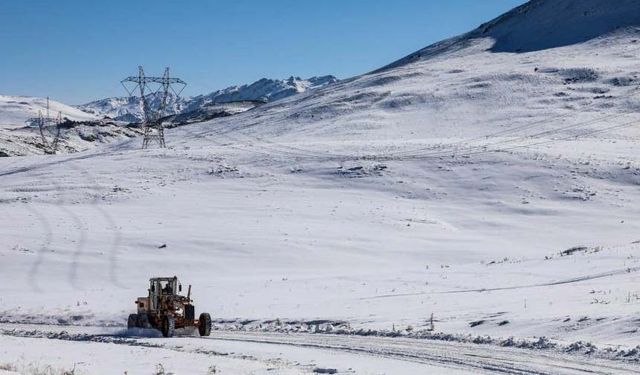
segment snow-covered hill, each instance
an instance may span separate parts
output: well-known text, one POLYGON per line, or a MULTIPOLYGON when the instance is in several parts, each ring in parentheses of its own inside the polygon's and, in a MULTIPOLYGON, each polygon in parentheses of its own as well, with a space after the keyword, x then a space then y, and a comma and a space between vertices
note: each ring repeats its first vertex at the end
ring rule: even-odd
MULTIPOLYGON (((182 113, 195 112, 207 106, 214 104, 242 101, 270 102, 312 89, 324 86, 338 81, 334 76, 323 76, 304 79, 293 77, 283 80, 264 78, 253 83, 239 86, 233 86, 204 95, 184 98, 177 98, 174 94, 169 98, 168 103, 167 115, 182 113)), ((139 98, 135 97, 118 97, 114 98, 108 98, 77 106, 77 108, 100 117, 109 117, 117 120, 134 122, 142 119, 142 111, 139 98)), ((157 108, 160 100, 159 95, 149 94, 151 108, 157 108)))
POLYGON ((599 0, 531 0, 470 32, 429 46, 389 65, 382 69, 387 69, 457 51, 466 48, 480 40, 491 40, 491 44, 487 46, 490 51, 520 53, 531 52, 581 43, 626 29, 630 30, 640 27, 640 13, 637 9, 638 5, 637 0, 618 0, 614 2, 599 0))
MULTIPOLYGON (((43 116, 47 116, 47 98, 0 95, 0 156, 7 156, 39 154, 44 152, 39 129, 28 123, 29 119, 38 117, 41 112, 43 116)), ((126 127, 126 123, 119 123, 100 121, 98 117, 73 107, 53 100, 49 100, 49 117, 55 119, 60 115, 64 123, 60 136, 59 152, 73 152, 93 147, 97 144, 111 142, 137 136, 141 132, 137 129, 126 127)), ((50 143, 56 131, 44 131, 50 143)))
MULTIPOLYGON (((637 63, 640 46, 640 19, 637 2, 622 2, 611 8, 606 1, 532 1, 489 23, 494 34, 481 35, 476 31, 428 47, 372 73, 342 81, 332 86, 272 103, 235 119, 221 121, 231 126, 243 122, 242 131, 250 136, 263 137, 273 131, 282 140, 298 140, 301 135, 334 139, 339 136, 349 139, 398 139, 415 141, 426 138, 460 139, 498 135, 516 138, 535 136, 570 136, 604 128, 607 123, 632 118, 640 106, 640 98, 635 90, 640 74, 637 63), (588 15, 589 24, 603 25, 601 34, 577 32, 576 40, 587 40, 580 43, 525 53, 514 53, 495 51, 496 43, 506 44, 507 30, 527 29, 528 33, 508 35, 510 45, 527 46, 549 31, 544 16, 552 13, 568 25, 576 25, 588 15), (619 114, 623 116, 609 119, 606 114, 619 114), (618 22, 615 14, 626 14, 618 22), (629 20, 626 15, 632 15, 636 21, 629 20)), ((628 134, 636 134, 633 127, 608 131, 605 136, 613 136, 623 130, 628 134)))
MULTIPOLYGON (((46 116, 47 106, 47 99, 45 98, 18 96, 0 95, 0 128, 16 128, 26 126, 26 121, 30 118, 37 117, 39 112, 46 116)), ((67 118, 74 121, 84 121, 97 120, 96 116, 89 114, 71 106, 53 100, 49 100, 49 116, 54 118, 61 114, 63 118, 67 118)))
POLYGON ((495 52, 529 52, 581 43, 624 28, 639 25, 640 14, 637 10, 638 2, 634 0, 617 0, 613 1, 591 0, 561 0, 557 1, 541 0, 534 0, 482 26, 466 37, 490 37, 494 39, 495 43, 491 50, 495 52))
MULTIPOLYGON (((175 124, 182 124, 241 113, 264 103, 278 100, 295 94, 322 87, 338 81, 332 76, 305 78, 293 77, 283 80, 262 79, 252 84, 231 87, 208 94, 195 97, 180 98, 172 94, 169 98, 166 115, 174 115, 167 121, 175 124)), ((63 146, 60 151, 73 152, 91 147, 96 144, 118 139, 122 136, 134 136, 137 130, 118 126, 139 122, 143 115, 138 97, 113 97, 74 107, 50 100, 49 108, 50 117, 56 117, 60 111, 62 117, 73 121, 90 122, 71 129, 63 130, 63 146), (112 124, 96 128, 98 121, 106 120, 112 124)), ((38 110, 46 114, 46 98, 4 96, 0 96, 0 155, 24 155, 42 152, 39 139, 39 133, 34 129, 20 129, 26 126, 25 120, 38 116, 38 110)), ((149 94, 151 108, 158 108, 161 99, 160 94, 149 94)))

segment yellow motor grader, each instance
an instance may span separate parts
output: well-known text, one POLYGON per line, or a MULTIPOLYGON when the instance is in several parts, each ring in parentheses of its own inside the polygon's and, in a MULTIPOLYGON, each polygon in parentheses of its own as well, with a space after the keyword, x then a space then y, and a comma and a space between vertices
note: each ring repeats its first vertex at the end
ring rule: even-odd
POLYGON ((173 337, 175 329, 191 327, 197 327, 200 336, 209 336, 211 329, 211 317, 209 313, 201 313, 199 319, 195 319, 195 308, 191 299, 191 285, 189 285, 187 295, 181 295, 182 287, 176 276, 172 277, 161 277, 151 278, 147 297, 141 297, 136 300, 137 314, 130 314, 128 318, 128 328, 152 328, 160 330, 164 337, 173 337))

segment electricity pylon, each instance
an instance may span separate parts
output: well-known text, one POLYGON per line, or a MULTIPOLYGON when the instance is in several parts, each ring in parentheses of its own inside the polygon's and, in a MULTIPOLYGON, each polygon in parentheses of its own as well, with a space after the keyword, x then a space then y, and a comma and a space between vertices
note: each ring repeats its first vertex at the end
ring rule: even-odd
POLYGON ((46 115, 42 113, 42 109, 38 111, 38 117, 31 118, 26 121, 29 124, 33 126, 38 126, 41 137, 42 143, 45 153, 52 154, 56 153, 59 141, 61 130, 61 125, 63 121, 61 112, 59 112, 57 118, 52 118, 49 114, 49 96, 46 99, 46 115), (51 142, 47 139, 47 135, 45 135, 45 130, 50 134, 52 138, 51 142), (55 133, 51 133, 50 127, 55 126, 55 133))
POLYGON ((142 148, 144 149, 148 147, 151 141, 157 141, 161 148, 165 148, 164 128, 162 122, 163 117, 166 116, 166 109, 168 96, 170 91, 178 97, 185 87, 187 83, 178 78, 171 78, 169 74, 169 68, 167 67, 162 77, 151 77, 145 76, 143 67, 139 65, 139 71, 138 76, 131 76, 122 80, 121 83, 130 96, 134 96, 134 92, 139 89, 141 103, 143 111, 143 135, 144 135, 142 148), (151 108, 147 95, 152 94, 151 84, 158 84, 159 86, 153 94, 154 96, 161 92, 162 96, 158 108, 151 108), (173 85, 182 85, 181 89, 177 92, 174 90, 173 85), (132 89, 127 88, 126 83, 135 83, 132 89), (149 88, 149 93, 146 92, 149 88))

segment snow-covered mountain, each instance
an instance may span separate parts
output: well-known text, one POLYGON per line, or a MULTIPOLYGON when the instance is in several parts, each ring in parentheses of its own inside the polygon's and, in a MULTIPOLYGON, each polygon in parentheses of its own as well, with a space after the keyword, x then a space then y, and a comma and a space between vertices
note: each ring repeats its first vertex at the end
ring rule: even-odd
POLYGON ((591 0, 534 0, 519 7, 501 17, 481 26, 469 36, 474 37, 490 37, 494 39, 496 44, 490 49, 494 52, 530 52, 582 43, 592 39, 629 26, 637 26, 640 19, 637 0, 617 0, 613 1, 591 0))
POLYGON ((387 69, 452 52, 463 50, 478 40, 491 40, 491 44, 487 49, 492 52, 526 53, 583 43, 616 31, 640 27, 640 15, 638 0, 617 0, 612 2, 603 0, 532 0, 484 24, 472 31, 431 45, 391 64, 381 69, 387 69))
POLYGON ((207 105, 239 101, 254 101, 271 102, 291 96, 312 89, 321 87, 339 81, 334 76, 328 75, 329 76, 313 77, 306 79, 302 79, 299 77, 290 77, 285 80, 269 79, 263 78, 251 84, 247 84, 239 86, 233 86, 207 94, 190 98, 186 101, 186 105, 184 111, 188 112, 207 105))
MULTIPOLYGON (((107 117, 118 121, 135 122, 140 121, 143 117, 141 104, 139 97, 111 97, 76 106, 78 109, 101 118, 107 117)), ((184 106, 185 100, 177 97, 170 92, 167 102, 167 107, 166 114, 169 115, 179 113, 184 106)), ((148 95, 149 103, 152 108, 157 108, 162 100, 160 94, 153 93, 148 95)))
MULTIPOLYGON (((533 0, 469 32, 429 46, 370 73, 342 81, 330 86, 268 104, 255 111, 221 122, 247 121, 253 125, 242 130, 260 137, 279 125, 278 135, 283 138, 306 131, 329 138, 342 134, 349 138, 410 139, 439 136, 463 138, 490 134, 519 125, 524 127, 519 131, 509 131, 503 134, 522 136, 556 128, 559 124, 568 123, 567 112, 573 112, 573 120, 593 118, 600 112, 634 114, 640 105, 640 98, 632 92, 640 74, 637 63, 640 46, 640 1, 623 0, 613 3, 601 0, 533 0), (525 127, 528 123, 538 121, 537 126, 525 127)), ((577 127, 557 131, 566 136, 585 130, 577 127)))
MULTIPOLYGON (((239 86, 233 86, 207 94, 193 97, 181 98, 171 95, 168 101, 167 115, 197 111, 208 105, 240 101, 270 102, 312 89, 324 86, 338 81, 335 77, 330 76, 312 77, 308 79, 303 79, 299 77, 292 77, 282 80, 264 78, 253 83, 239 86)), ((108 117, 116 120, 132 122, 138 121, 143 117, 139 97, 112 97, 77 106, 81 110, 99 117, 108 117)), ((149 94, 151 108, 157 108, 161 97, 155 94, 149 94)))
MULTIPOLYGON (((0 128, 16 128, 25 126, 28 119, 36 117, 40 111, 46 117, 47 109, 47 98, 19 96, 0 95, 0 128)), ((67 118, 74 121, 85 121, 96 120, 97 117, 73 107, 53 100, 49 100, 49 116, 55 118, 60 113, 63 118, 67 118)))

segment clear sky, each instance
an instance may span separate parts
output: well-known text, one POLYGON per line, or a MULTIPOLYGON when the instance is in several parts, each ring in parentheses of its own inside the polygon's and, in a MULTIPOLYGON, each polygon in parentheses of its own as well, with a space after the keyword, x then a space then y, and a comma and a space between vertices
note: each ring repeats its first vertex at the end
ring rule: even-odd
POLYGON ((278 78, 332 74, 344 78, 370 71, 439 40, 470 30, 520 4, 526 0, 203 0, 0 0, 0 94, 46 96, 70 104, 78 104, 109 96, 122 96, 126 93, 119 83, 123 77, 137 73, 137 65, 143 65, 148 74, 160 75, 165 66, 170 66, 173 73, 188 82, 187 95, 206 93, 235 84, 249 83, 263 77, 278 78))

